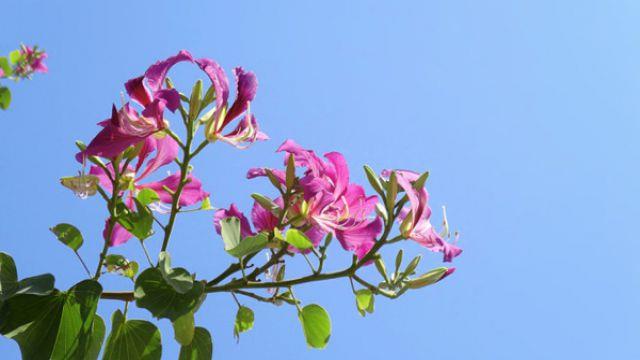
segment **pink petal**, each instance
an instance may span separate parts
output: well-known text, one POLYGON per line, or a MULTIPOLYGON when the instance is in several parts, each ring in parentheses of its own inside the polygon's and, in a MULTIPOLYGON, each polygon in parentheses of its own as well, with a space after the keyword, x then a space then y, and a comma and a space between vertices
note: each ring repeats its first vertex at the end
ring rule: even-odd
MULTIPOLYGON (((190 173, 186 178, 190 180, 183 188, 178 204, 181 206, 190 206, 203 200, 210 195, 208 192, 203 191, 201 182, 190 173)), ((172 195, 165 190, 165 187, 175 192, 180 181, 180 172, 171 175, 162 180, 137 186, 138 189, 149 188, 155 191, 159 196, 161 202, 168 204, 172 204, 172 195)))
POLYGON ((237 217, 240 221, 240 227, 242 239, 243 238, 254 235, 254 233, 251 229, 251 227, 247 219, 241 211, 237 208, 235 204, 231 204, 228 210, 226 209, 220 209, 215 212, 214 217, 214 225, 217 233, 221 235, 221 229, 220 220, 230 217, 237 217))

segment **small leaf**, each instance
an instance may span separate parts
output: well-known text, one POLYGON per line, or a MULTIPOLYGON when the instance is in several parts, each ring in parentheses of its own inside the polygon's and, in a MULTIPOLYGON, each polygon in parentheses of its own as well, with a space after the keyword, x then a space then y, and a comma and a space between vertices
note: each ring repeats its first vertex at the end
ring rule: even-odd
POLYGON ((253 328, 254 320, 254 312, 249 308, 244 306, 240 306, 237 312, 234 327, 234 335, 239 342, 239 337, 241 333, 248 331, 253 328))
POLYGON ((435 283, 439 281, 445 274, 449 268, 443 267, 439 267, 428 272, 422 275, 417 278, 408 280, 406 281, 406 285, 408 288, 415 289, 421 288, 435 283))
POLYGON ((303 232, 297 229, 291 228, 286 231, 285 241, 289 244, 300 250, 305 250, 309 249, 313 247, 313 243, 309 239, 303 232))
POLYGON ((155 190, 147 188, 143 188, 145 189, 140 190, 136 197, 139 201, 143 205, 147 206, 152 203, 156 202, 160 200, 159 196, 155 190))
POLYGON ((247 255, 255 253, 263 249, 267 246, 269 236, 265 232, 261 232, 254 236, 247 237, 238 244, 235 248, 227 250, 227 253, 237 258, 243 257, 247 255))
POLYGON ((15 295, 22 294, 40 295, 41 296, 50 294, 54 289, 54 284, 55 280, 53 274, 43 274, 23 279, 18 282, 18 286, 15 292, 15 295))
POLYGON ((138 271, 139 267, 138 263, 134 261, 130 261, 121 255, 115 254, 110 254, 105 257, 104 267, 105 265, 107 272, 113 273, 127 277, 133 280, 138 271))
POLYGON ((182 346, 179 355, 179 360, 211 360, 212 358, 213 348, 212 339, 209 331, 201 327, 196 327, 193 339, 190 345, 186 346, 182 346))
POLYGON ((7 58, 8 57, 0 57, 0 68, 4 73, 3 77, 8 77, 12 75, 13 71, 12 67, 10 66, 9 61, 7 58))
POLYGON ((74 226, 70 224, 62 223, 50 228, 50 231, 57 237, 59 241, 66 245, 74 251, 76 251, 82 246, 83 242, 83 238, 81 232, 74 226))
POLYGON ((298 314, 299 318, 302 324, 305 337, 308 345, 313 348, 321 349, 327 346, 331 333, 331 321, 329 316, 325 309, 320 306, 315 304, 305 306, 298 314))
POLYGON ((194 282, 193 287, 187 292, 183 294, 176 291, 164 278, 160 270, 156 268, 147 268, 136 278, 134 294, 137 306, 148 310, 157 318, 166 318, 172 321, 176 320, 181 316, 191 311, 195 312, 205 297, 204 289, 204 285, 202 281, 194 282))
POLYGON ((240 220, 236 217, 228 217, 220 220, 221 231, 221 235, 223 239, 225 252, 237 247, 240 242, 241 238, 240 231, 240 220))
POLYGON ((9 53, 9 59, 12 64, 15 64, 22 60, 22 55, 20 51, 20 50, 13 50, 13 51, 9 53))
POLYGON ((11 102, 11 91, 6 87, 0 87, 0 109, 7 110, 11 102))
POLYGON ((127 320, 120 310, 116 310, 112 317, 112 329, 107 340, 103 360, 152 360, 161 359, 162 349, 160 332, 156 326, 148 321, 138 320, 127 320))
POLYGON ((359 312, 362 316, 365 316, 365 312, 373 313, 374 309, 374 300, 375 298, 372 292, 368 289, 363 289, 356 291, 356 302, 357 308, 359 312))
POLYGON ((153 234, 153 215, 147 206, 143 204, 136 198, 133 199, 136 204, 137 212, 129 209, 124 203, 120 202, 116 205, 117 215, 118 213, 117 219, 118 223, 124 227, 128 231, 139 239, 144 240, 153 234))
POLYGON ((165 281, 174 288, 174 290, 183 295, 193 288, 193 278, 189 272, 183 268, 171 268, 171 262, 169 252, 164 251, 159 254, 159 268, 165 281))
POLYGON ((174 337, 177 342, 183 346, 190 345, 194 337, 195 327, 194 315, 192 311, 186 314, 181 316, 173 322, 174 333, 174 337))
POLYGON ((212 210, 213 208, 211 204, 210 197, 206 197, 201 203, 200 211, 201 210, 212 210))

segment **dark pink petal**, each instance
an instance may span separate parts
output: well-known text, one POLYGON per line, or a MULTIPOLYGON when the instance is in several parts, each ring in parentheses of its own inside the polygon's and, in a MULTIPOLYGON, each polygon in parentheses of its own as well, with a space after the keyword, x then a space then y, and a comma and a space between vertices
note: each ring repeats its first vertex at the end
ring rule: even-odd
POLYGON ((255 234, 251 229, 251 227, 247 219, 244 215, 235 205, 236 204, 231 204, 228 210, 226 209, 220 209, 215 212, 214 217, 214 225, 217 233, 221 235, 221 229, 220 220, 230 217, 237 217, 240 221, 240 227, 242 239, 248 236, 251 236, 255 234))
MULTIPOLYGON (((190 174, 186 177, 189 180, 183 188, 178 204, 181 206, 190 206, 203 200, 210 195, 202 189, 202 182, 190 174)), ((174 192, 176 191, 181 178, 180 171, 174 174, 169 176, 162 180, 137 186, 138 189, 149 188, 155 191, 159 196, 161 202, 168 204, 172 204, 172 195, 164 189, 165 187, 174 192)))
POLYGON ((365 255, 374 244, 378 235, 382 230, 382 222, 379 217, 369 222, 364 222, 353 227, 343 230, 335 230, 336 237, 339 241, 344 249, 348 251, 352 251, 360 258, 365 255))
POLYGON ((324 155, 329 161, 333 166, 333 172, 330 177, 332 178, 335 187, 334 189, 334 193, 337 196, 341 196, 349 184, 349 171, 348 166, 345 159, 343 155, 337 152, 331 152, 324 155))
MULTIPOLYGON (((123 227, 119 223, 115 223, 109 242, 110 247, 117 246, 121 245, 125 243, 134 236, 130 233, 123 227)), ((103 239, 107 239, 108 235, 109 219, 107 219, 105 223, 105 227, 103 231, 103 239)))
POLYGON ((271 212, 263 208, 258 202, 254 202, 251 213, 251 218, 254 226, 258 232, 263 231, 271 231, 278 225, 278 218, 271 212))
POLYGON ((327 233, 323 229, 318 226, 312 226, 310 229, 305 232, 305 234, 311 241, 314 247, 320 246, 319 245, 325 237, 327 233))
POLYGON ((233 69, 237 85, 237 93, 235 101, 227 113, 224 121, 221 126, 221 129, 240 115, 247 110, 249 102, 253 101, 257 90, 257 78, 253 72, 245 72, 242 67, 237 67, 233 69))
POLYGON ((189 52, 185 50, 181 50, 179 53, 164 60, 156 62, 155 64, 149 67, 145 73, 145 77, 151 91, 154 92, 158 91, 162 88, 164 80, 167 74, 171 67, 180 62, 185 61, 193 62, 193 58, 189 52))
MULTIPOLYGON (((267 175, 266 168, 252 168, 248 170, 247 175, 246 174, 247 179, 252 179, 258 177, 266 177, 267 175)), ((277 179, 283 184, 285 184, 286 180, 286 175, 284 171, 276 169, 270 169, 270 170, 277 179)))
POLYGON ((143 107, 147 105, 151 102, 153 97, 151 93, 147 89, 144 84, 144 75, 136 78, 131 79, 125 83, 125 88, 130 98, 137 102, 143 107))
POLYGON ((229 95, 229 83, 225 73, 221 66, 218 63, 211 59, 205 58, 196 59, 195 62, 209 77, 215 89, 216 101, 216 108, 220 110, 227 104, 229 95))
POLYGON ((217 138, 238 148, 243 149, 258 140, 265 140, 269 138, 265 134, 260 132, 255 117, 250 114, 246 114, 242 121, 240 121, 234 130, 225 135, 218 135, 217 138))
POLYGON ((164 89, 157 91, 154 95, 156 99, 159 99, 166 104, 166 106, 172 113, 179 107, 180 103, 180 96, 178 91, 174 89, 164 89))
POLYGON ((455 272, 456 268, 454 267, 450 267, 452 268, 448 268, 446 272, 443 275, 438 281, 440 281, 447 277, 455 272))
MULTIPOLYGON (((153 138, 152 142, 155 142, 156 156, 148 162, 143 172, 137 177, 136 181, 141 180, 161 167, 174 161, 178 154, 179 150, 179 146, 175 140, 169 136, 165 135, 162 139, 157 139, 154 137, 150 137, 149 139, 153 138)), ((142 150, 139 156, 143 155, 142 150)))
MULTIPOLYGON (((92 165, 90 169, 89 174, 97 176, 99 180, 99 183, 109 194, 112 190, 112 185, 111 181, 108 176, 102 168, 95 165, 92 165)), ((110 171, 112 177, 113 173, 113 168, 111 164, 108 164, 107 167, 110 171)))

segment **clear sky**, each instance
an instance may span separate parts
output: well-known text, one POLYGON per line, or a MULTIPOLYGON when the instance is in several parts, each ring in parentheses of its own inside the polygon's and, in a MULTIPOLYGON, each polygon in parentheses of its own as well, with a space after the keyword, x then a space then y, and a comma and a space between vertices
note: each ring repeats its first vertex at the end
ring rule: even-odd
MULTIPOLYGON (((87 240, 81 252, 94 267, 105 210, 98 198, 81 201, 58 184, 58 178, 76 172, 74 139, 90 140, 97 130, 95 123, 107 117, 126 80, 143 72, 150 63, 186 48, 199 57, 214 57, 228 70, 239 64, 256 72, 261 85, 252 109, 272 140, 242 152, 220 144, 210 148, 194 165, 217 207, 234 201, 248 212, 251 192, 268 190, 264 183, 244 179, 247 167, 281 164, 281 157, 272 152, 287 137, 319 152, 342 151, 351 165, 353 180, 365 182, 360 166, 366 162, 376 169, 396 167, 431 171, 428 183, 435 220, 440 222, 439 206, 447 205, 450 224, 460 231, 464 253, 455 261, 458 271, 444 282, 394 301, 377 298, 375 315, 360 318, 346 280, 301 287, 296 293, 307 303, 322 303, 333 317, 333 334, 327 350, 307 350, 294 308, 244 302, 256 311, 255 327, 236 344, 231 333, 236 307, 228 295, 210 295, 196 319, 213 333, 216 358, 345 359, 640 359, 640 264, 635 253, 640 250, 636 228, 640 217, 639 186, 640 4, 636 1, 286 1, 115 1, 65 2, 20 0, 2 4, 0 53, 7 53, 21 42, 39 44, 49 52, 49 74, 12 86, 14 100, 9 111, 0 112, 3 150, 0 154, 0 250, 13 254, 21 277, 53 271, 59 288, 67 288, 84 276, 76 258, 49 233, 49 227, 63 221, 78 225, 87 240)), ((212 277, 230 262, 213 230, 211 213, 196 213, 180 218, 170 250, 177 265, 187 265, 201 277, 212 277)), ((164 359, 176 358, 178 350, 168 321, 162 321, 164 359)), ((173 75, 184 87, 201 75, 184 64, 173 75)), ((0 354, 7 359, 20 356, 15 342, 0 338, 0 354)), ((138 245, 133 241, 115 251, 143 261, 138 245)), ((130 284, 116 276, 105 276, 105 288, 125 290, 130 284)), ((121 303, 103 301, 98 312, 107 318, 121 303)), ((421 269, 439 266, 441 257, 428 253, 421 269)), ((329 266, 337 269, 346 258, 336 255, 329 266)), ((146 312, 132 309, 130 317, 148 318, 146 312)), ((406 252, 421 251, 416 245, 401 243, 406 252)), ((155 251, 161 241, 154 237, 149 244, 155 251)))

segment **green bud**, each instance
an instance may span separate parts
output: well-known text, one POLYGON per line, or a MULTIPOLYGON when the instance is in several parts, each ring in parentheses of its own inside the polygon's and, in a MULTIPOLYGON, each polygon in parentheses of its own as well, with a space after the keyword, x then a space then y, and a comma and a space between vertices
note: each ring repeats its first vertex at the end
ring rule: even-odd
POLYGON ((441 279, 449 268, 443 267, 439 267, 428 272, 422 275, 417 278, 408 280, 406 281, 406 285, 408 288, 415 289, 421 288, 435 283, 441 279))
POLYGON ((194 121, 197 116, 200 112, 200 107, 202 99, 202 88, 203 84, 202 80, 199 80, 194 84, 189 102, 189 120, 194 121))
POLYGON ((382 196, 384 196, 384 192, 382 184, 379 177, 375 174, 375 173, 368 165, 364 165, 364 170, 368 180, 372 187, 376 192, 382 196))
POLYGON ((401 264, 402 266, 403 255, 403 251, 401 248, 396 255, 395 264, 395 273, 397 274, 399 271, 401 264))
POLYGON ((377 257, 375 260, 375 265, 378 271, 382 276, 384 278, 385 282, 390 283, 387 273, 385 264, 381 257, 377 257))

